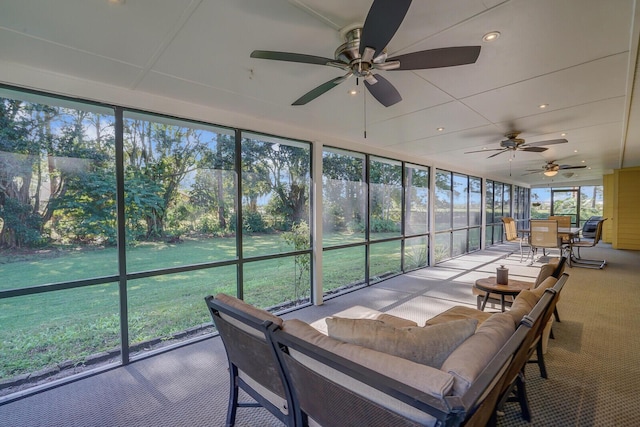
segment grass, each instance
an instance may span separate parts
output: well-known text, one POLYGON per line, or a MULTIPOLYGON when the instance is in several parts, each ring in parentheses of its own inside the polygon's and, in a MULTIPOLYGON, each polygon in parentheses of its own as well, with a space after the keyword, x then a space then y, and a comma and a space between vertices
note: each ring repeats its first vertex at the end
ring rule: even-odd
MULTIPOLYGON (((68 362, 81 366, 89 355, 115 349, 120 346, 120 327, 119 288, 117 282, 0 300, 0 380, 68 362)), ((211 321, 203 300, 205 295, 223 292, 235 295, 237 274, 235 265, 130 280, 127 284, 130 345, 157 338, 167 340, 177 333, 211 321)), ((0 257, 0 289, 9 289, 117 274, 117 250, 113 248, 90 250, 45 251, 26 255, 0 257)), ((309 272, 301 275, 293 256, 249 263, 244 265, 244 300, 259 307, 270 307, 309 296, 309 272)), ((127 249, 127 272, 133 272, 158 269, 211 261, 235 259, 235 238, 212 238, 208 239, 186 239, 180 244, 146 243, 127 249)), ((323 262, 324 284, 327 291, 352 283, 361 283, 364 278, 364 247, 324 252, 323 262)), ((399 242, 385 242, 372 247, 372 276, 399 270, 399 242)), ((279 253, 290 249, 277 234, 245 236, 243 249, 245 256, 279 253)), ((330 236, 329 241, 340 241, 340 236, 330 236)))

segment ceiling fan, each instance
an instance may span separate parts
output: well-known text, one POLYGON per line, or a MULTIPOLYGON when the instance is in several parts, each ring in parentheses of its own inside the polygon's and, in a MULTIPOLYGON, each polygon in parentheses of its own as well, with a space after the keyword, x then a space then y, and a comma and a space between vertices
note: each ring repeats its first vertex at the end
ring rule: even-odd
POLYGON ((560 170, 576 169, 580 169, 588 167, 585 165, 576 166, 566 165, 559 165, 554 162, 556 161, 548 161, 541 169, 533 170, 526 170, 530 172, 522 175, 529 175, 538 173, 542 173, 547 176, 551 177, 556 175, 560 170))
POLYGON ((488 149, 465 152, 465 154, 492 151, 498 151, 498 152, 489 156, 488 158, 494 157, 507 151, 515 151, 538 152, 538 153, 546 151, 548 148, 543 146, 565 143, 569 142, 565 138, 559 139, 549 140, 526 143, 524 139, 517 137, 521 132, 515 131, 505 134, 506 140, 502 140, 500 144, 501 148, 493 149, 488 149))
POLYGON ((481 46, 467 46, 443 48, 420 51, 389 58, 385 49, 404 19, 411 4, 411 0, 374 0, 363 25, 355 25, 343 30, 345 43, 337 48, 333 59, 310 55, 286 52, 256 50, 251 53, 251 58, 257 58, 337 67, 348 72, 313 89, 295 101, 291 105, 303 105, 313 100, 353 76, 363 79, 367 88, 374 98, 387 108, 402 100, 400 94, 390 82, 373 71, 413 70, 445 67, 475 63, 480 53, 481 46))

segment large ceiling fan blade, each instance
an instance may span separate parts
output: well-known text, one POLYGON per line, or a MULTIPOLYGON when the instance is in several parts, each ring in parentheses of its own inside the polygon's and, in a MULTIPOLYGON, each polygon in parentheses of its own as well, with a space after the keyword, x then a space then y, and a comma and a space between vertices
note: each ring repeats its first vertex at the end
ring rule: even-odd
POLYGON ((552 140, 540 141, 529 143, 523 144, 527 147, 534 147, 551 145, 565 143, 569 142, 565 139, 556 139, 552 140))
POLYGON ((377 74, 374 78, 378 81, 374 84, 370 84, 367 80, 364 81, 365 85, 374 98, 386 107, 388 107, 397 103, 402 100, 401 96, 395 87, 387 80, 383 77, 377 74))
POLYGON ((565 165, 561 165, 559 168, 560 170, 575 169, 580 169, 588 167, 586 165, 576 166, 565 165))
POLYGON ((518 148, 519 151, 534 152, 540 153, 545 151, 549 149, 548 148, 542 147, 531 147, 527 146, 527 147, 518 148))
POLYGON ((304 105, 325 93, 344 81, 353 74, 349 72, 347 75, 336 78, 329 81, 313 89, 295 101, 292 105, 296 106, 300 105, 304 105))
POLYGON ((504 152, 509 151, 509 148, 505 148, 503 149, 499 152, 492 155, 486 158, 492 158, 498 155, 503 153, 504 152))
POLYGON ((479 55, 481 48, 480 46, 462 46, 460 47, 454 47, 442 48, 420 51, 394 57, 387 60, 390 61, 400 61, 400 66, 395 70, 410 70, 427 69, 456 66, 475 63, 479 55))
POLYGON ((332 66, 345 69, 349 69, 349 65, 329 58, 310 55, 286 52, 257 50, 254 50, 249 57, 255 58, 293 62, 320 65, 332 66))
POLYGON ((375 53, 374 57, 376 57, 385 49, 404 19, 411 4, 411 0, 374 0, 372 5, 368 13, 362 29, 362 34, 359 49, 361 56, 367 46, 375 49, 375 53))
POLYGON ((463 153, 465 154, 476 153, 481 152, 498 151, 502 151, 505 149, 500 148, 498 149, 488 149, 478 150, 466 152, 463 153))

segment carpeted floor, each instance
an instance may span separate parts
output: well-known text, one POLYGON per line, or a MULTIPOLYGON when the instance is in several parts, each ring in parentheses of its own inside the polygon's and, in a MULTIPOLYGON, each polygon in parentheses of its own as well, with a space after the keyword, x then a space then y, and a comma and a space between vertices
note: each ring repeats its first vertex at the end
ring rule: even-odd
MULTIPOLYGON (((612 250, 604 244, 583 253, 590 258, 606 258, 609 263, 604 270, 567 269, 570 276, 558 306, 561 322, 554 325, 555 340, 550 341, 546 359, 549 379, 541 379, 535 364, 527 367, 527 384, 533 419, 531 424, 520 419, 518 404, 508 404, 499 420, 499 426, 617 426, 638 425, 640 418, 640 398, 634 387, 640 382, 640 316, 636 313, 640 302, 639 286, 640 252, 612 250)), ((64 427, 220 426, 224 425, 228 392, 228 378, 226 357, 219 337, 207 340, 0 406, 0 427, 64 426, 64 427)), ((437 266, 403 275, 364 289, 326 301, 322 306, 307 308, 286 314, 284 318, 300 318, 322 329, 324 317, 338 313, 357 315, 361 307, 372 308, 421 322, 454 305, 465 304, 475 307, 475 300, 469 288, 477 278, 493 275, 498 264, 506 264, 510 277, 530 280, 536 276, 538 264, 519 263, 519 255, 510 256, 513 246, 504 245, 442 263, 437 266)), ((239 409, 236 426, 282 426, 264 409, 239 409)))

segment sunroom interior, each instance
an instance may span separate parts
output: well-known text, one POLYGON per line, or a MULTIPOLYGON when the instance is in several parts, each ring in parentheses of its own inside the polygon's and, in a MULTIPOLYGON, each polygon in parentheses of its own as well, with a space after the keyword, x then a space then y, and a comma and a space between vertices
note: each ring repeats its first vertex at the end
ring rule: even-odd
POLYGON ((453 46, 481 46, 477 61, 470 64, 422 70, 377 70, 397 88, 402 100, 385 108, 368 90, 364 78, 352 76, 304 105, 292 105, 300 96, 343 73, 335 68, 250 57, 254 50, 284 51, 332 58, 348 30, 365 22, 372 0, 343 3, 315 0, 239 1, 63 0, 45 3, 25 0, 0 5, 0 277, 1 405, 102 369, 109 369, 211 338, 213 328, 202 298, 222 291, 278 313, 285 313, 416 271, 505 243, 501 217, 513 217, 523 227, 529 219, 568 214, 577 228, 593 216, 607 217, 603 243, 619 251, 640 249, 637 186, 640 170, 640 121, 636 83, 639 25, 635 0, 594 1, 508 0, 414 2, 386 49, 389 56, 453 46), (550 140, 567 140, 530 151, 503 145, 513 134, 527 144, 550 140), (560 169, 546 175, 549 163, 560 169), (493 31, 495 40, 482 40, 493 31))

